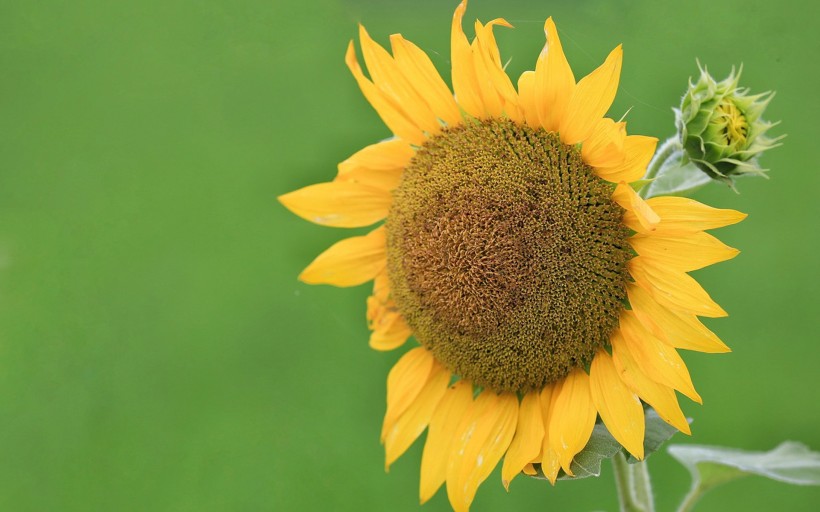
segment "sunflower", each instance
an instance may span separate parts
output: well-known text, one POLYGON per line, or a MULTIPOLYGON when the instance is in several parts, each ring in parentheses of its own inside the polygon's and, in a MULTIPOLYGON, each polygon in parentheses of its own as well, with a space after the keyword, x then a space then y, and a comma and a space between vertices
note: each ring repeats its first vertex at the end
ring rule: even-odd
POLYGON ((475 24, 475 38, 470 42, 462 30, 466 0, 455 9, 451 35, 452 94, 425 52, 397 33, 390 37, 392 55, 360 28, 360 45, 370 78, 360 68, 352 40, 345 60, 361 90, 395 137, 366 147, 339 164, 336 179, 280 196, 281 203, 299 216, 321 225, 351 228, 385 222, 365 235, 344 239, 320 254, 299 276, 304 283, 349 286, 375 282, 366 306, 371 348, 383 351, 401 348, 412 335, 420 344, 403 354, 387 377, 387 407, 381 435, 388 468, 427 429, 421 464, 420 499, 425 503, 445 483, 452 508, 467 511, 479 486, 503 458, 502 481, 506 488, 517 473, 534 474, 537 467, 554 483, 560 471, 572 476, 571 461, 588 441, 598 418, 629 453, 642 460, 645 423, 643 402, 653 407, 666 422, 689 434, 675 391, 701 403, 677 348, 713 353, 730 351, 698 318, 727 315, 687 272, 734 257, 738 253, 704 231, 742 221, 744 213, 717 209, 680 197, 641 198, 630 184, 641 179, 656 147, 656 138, 626 134, 625 123, 604 117, 614 99, 621 70, 622 48, 614 48, 602 65, 577 82, 566 59, 552 18, 545 21, 546 44, 532 71, 523 72, 515 86, 504 70, 492 29, 510 24, 501 19, 475 24))

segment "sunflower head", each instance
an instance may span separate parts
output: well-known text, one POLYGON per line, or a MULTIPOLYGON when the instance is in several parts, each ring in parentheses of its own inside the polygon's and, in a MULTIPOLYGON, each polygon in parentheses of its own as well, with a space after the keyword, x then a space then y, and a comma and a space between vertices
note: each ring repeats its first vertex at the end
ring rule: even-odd
POLYGON ((702 66, 698 82, 691 83, 681 102, 680 109, 676 110, 676 122, 680 139, 686 157, 710 177, 732 185, 734 178, 741 175, 764 175, 765 171, 758 164, 758 158, 762 152, 777 146, 781 137, 771 138, 765 133, 776 124, 763 120, 762 116, 774 93, 750 95, 748 89, 739 88, 740 73, 733 70, 727 78, 718 82, 702 66))
POLYGON ((700 402, 678 348, 721 353, 729 349, 697 319, 726 314, 687 273, 738 254, 704 231, 740 221, 745 215, 676 197, 641 198, 630 184, 640 180, 655 150, 657 138, 627 134, 625 123, 605 116, 617 92, 623 52, 618 45, 595 71, 577 81, 565 57, 555 24, 548 18, 544 27, 547 42, 532 69, 513 82, 504 70, 493 27, 510 27, 504 19, 475 23, 475 38, 469 39, 462 29, 466 0, 456 8, 451 27, 452 92, 423 50, 397 34, 390 37, 390 53, 360 28, 361 51, 368 74, 359 64, 355 44, 349 44, 345 60, 362 92, 394 136, 364 148, 340 164, 335 179, 280 196, 288 209, 314 223, 343 228, 365 227, 385 221, 369 233, 342 239, 316 258, 299 276, 305 283, 353 286, 373 280, 373 292, 366 303, 371 347, 377 350, 396 350, 414 336, 418 344, 401 357, 388 375, 382 438, 388 467, 427 429, 421 466, 420 499, 427 502, 445 482, 448 498, 456 511, 467 511, 478 488, 503 458, 502 479, 505 486, 519 473, 534 474, 536 466, 554 483, 560 472, 573 476, 573 459, 588 442, 596 424, 602 422, 622 447, 637 458, 644 457, 645 404, 651 405, 665 421, 688 434, 689 427, 677 401, 676 392, 700 402))

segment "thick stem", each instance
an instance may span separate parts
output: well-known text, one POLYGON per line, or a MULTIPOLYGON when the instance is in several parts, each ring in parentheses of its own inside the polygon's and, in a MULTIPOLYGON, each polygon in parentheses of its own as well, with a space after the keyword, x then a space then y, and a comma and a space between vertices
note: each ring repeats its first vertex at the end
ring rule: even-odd
POLYGON ((623 453, 618 453, 612 459, 613 467, 621 512, 654 512, 654 500, 646 462, 641 462, 629 465, 623 453))
MULTIPOLYGON (((642 180, 650 180, 655 179, 667 160, 675 155, 677 151, 681 149, 680 141, 674 136, 667 139, 658 149, 648 165, 647 170, 642 180)), ((649 186, 644 186, 639 195, 645 199, 650 188, 649 186)))
POLYGON ((680 143, 677 137, 674 136, 667 139, 657 150, 649 164, 643 179, 651 179, 655 178, 665 162, 676 150, 681 149, 680 143))
POLYGON ((640 503, 644 504, 646 512, 654 512, 654 499, 650 477, 647 463, 643 461, 638 463, 630 465, 629 466, 633 473, 633 480, 634 484, 633 489, 637 499, 640 503))

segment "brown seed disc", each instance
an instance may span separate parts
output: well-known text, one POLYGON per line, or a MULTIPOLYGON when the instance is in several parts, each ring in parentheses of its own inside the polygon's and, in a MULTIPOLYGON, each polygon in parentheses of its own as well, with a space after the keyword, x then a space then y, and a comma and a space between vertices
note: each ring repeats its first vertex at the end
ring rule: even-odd
POLYGON ((520 126, 508 120, 492 119, 449 128, 428 140, 418 151, 403 175, 387 220, 388 270, 393 298, 419 341, 455 374, 498 392, 536 390, 567 375, 573 368, 588 364, 597 348, 606 345, 625 303, 626 263, 633 255, 627 240, 630 232, 621 224, 623 209, 611 200, 613 186, 597 177, 575 149, 562 143, 555 134, 520 126))

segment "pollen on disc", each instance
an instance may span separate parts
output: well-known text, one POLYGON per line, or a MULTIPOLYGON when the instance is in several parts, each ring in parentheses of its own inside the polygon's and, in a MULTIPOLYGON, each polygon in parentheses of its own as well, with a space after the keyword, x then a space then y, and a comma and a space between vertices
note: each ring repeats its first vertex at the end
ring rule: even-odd
POLYGON ((590 362, 597 348, 607 343, 625 303, 626 262, 633 256, 621 220, 623 210, 611 200, 612 186, 595 176, 576 148, 562 144, 556 135, 495 118, 447 129, 427 140, 406 169, 387 218, 388 270, 392 296, 418 340, 455 374, 496 391, 529 391, 563 378, 574 368, 590 362))

